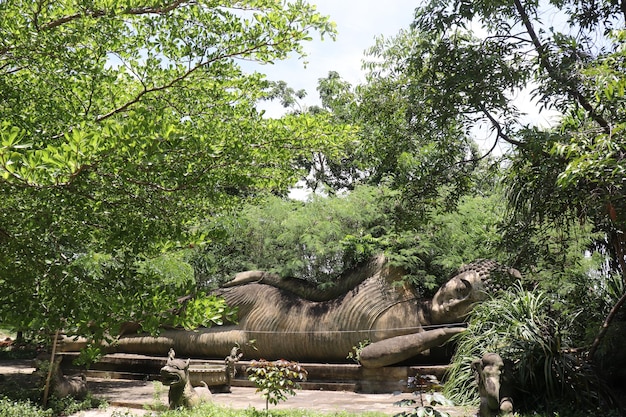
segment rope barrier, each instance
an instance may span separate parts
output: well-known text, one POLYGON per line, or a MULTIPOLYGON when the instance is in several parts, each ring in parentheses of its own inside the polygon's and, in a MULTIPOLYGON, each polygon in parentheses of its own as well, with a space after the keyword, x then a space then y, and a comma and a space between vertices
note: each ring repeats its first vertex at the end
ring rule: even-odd
POLYGON ((388 331, 388 332, 395 331, 415 331, 441 328, 456 327, 467 327, 467 323, 460 322, 462 323, 451 323, 439 325, 429 325, 414 327, 388 328, 382 329, 371 329, 349 330, 320 330, 298 331, 283 331, 261 330, 244 329, 244 331, 257 334, 334 334, 357 333, 369 333, 373 331, 381 331, 379 332, 388 331))

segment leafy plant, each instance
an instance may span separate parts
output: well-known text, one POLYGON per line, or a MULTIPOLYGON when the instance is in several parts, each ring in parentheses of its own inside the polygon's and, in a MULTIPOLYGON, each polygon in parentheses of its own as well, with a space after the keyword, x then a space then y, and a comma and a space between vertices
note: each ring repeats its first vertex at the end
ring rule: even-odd
POLYGON ((359 341, 357 345, 352 347, 352 349, 348 354, 346 358, 354 361, 358 364, 360 364, 360 355, 362 350, 371 343, 369 339, 364 339, 366 340, 359 341))
POLYGON ((455 405, 452 401, 445 397, 442 393, 433 391, 436 388, 440 388, 439 382, 434 375, 417 375, 414 377, 409 377, 407 381, 407 386, 412 389, 418 389, 412 393, 419 396, 419 400, 409 399, 404 399, 395 403, 395 405, 402 406, 413 406, 418 404, 412 411, 405 411, 396 415, 406 417, 424 417, 428 416, 435 417, 449 417, 448 413, 434 408, 438 405, 449 406, 455 405))
POLYGON ((23 402, 17 402, 7 398, 0 398, 0 415, 4 417, 53 417, 53 412, 51 409, 43 410, 37 406, 27 401, 23 402))
POLYGON ((519 283, 509 290, 501 292, 495 297, 476 306, 470 315, 468 329, 457 337, 457 349, 452 361, 444 391, 448 397, 460 403, 477 403, 478 397, 471 362, 486 352, 494 352, 513 362, 512 386, 523 394, 516 398, 518 406, 530 408, 553 406, 558 404, 575 405, 580 408, 593 408, 603 405, 613 405, 612 398, 604 385, 584 358, 571 346, 551 308, 552 300, 546 293, 539 291, 527 291, 519 283))
POLYGON ((165 411, 170 408, 165 404, 161 401, 161 396, 165 388, 163 384, 159 381, 153 381, 153 390, 152 403, 144 405, 144 409, 152 411, 161 412, 165 411))
POLYGON ((258 391, 266 401, 266 412, 268 412, 270 403, 275 405, 282 401, 287 400, 287 394, 291 395, 295 395, 295 389, 301 389, 297 381, 306 381, 307 371, 296 362, 292 362, 284 360, 271 361, 261 360, 256 360, 251 362, 247 369, 248 379, 256 385, 258 391))
POLYGON ((194 293, 196 283, 191 268, 179 259, 179 251, 207 243, 206 237, 191 228, 209 213, 215 215, 247 197, 284 192, 301 176, 294 162, 323 149, 329 152, 352 129, 328 123, 323 115, 294 115, 277 120, 262 117, 255 104, 266 95, 267 82, 260 73, 246 73, 239 67, 240 60, 266 63, 305 53, 302 46, 314 33, 335 35, 334 25, 306 2, 242 1, 237 2, 104 0, 56 2, 40 7, 26 0, 0 3, 0 79, 0 121, 0 260, 0 322, 12 330, 46 334, 63 328, 67 333, 103 340, 125 322, 142 320, 150 330, 160 325, 163 314, 177 307, 176 300, 194 293))
POLYGON ((287 200, 277 197, 267 197, 264 201, 246 205, 229 215, 216 217, 202 226, 202 230, 214 240, 214 244, 202 248, 192 261, 201 280, 210 285, 235 273, 250 269, 259 269, 275 273, 283 277, 294 277, 321 285, 330 284, 343 272, 381 250, 379 243, 376 239, 393 227, 393 193, 383 187, 367 187, 363 186, 346 195, 329 197, 315 196, 306 202, 287 200))

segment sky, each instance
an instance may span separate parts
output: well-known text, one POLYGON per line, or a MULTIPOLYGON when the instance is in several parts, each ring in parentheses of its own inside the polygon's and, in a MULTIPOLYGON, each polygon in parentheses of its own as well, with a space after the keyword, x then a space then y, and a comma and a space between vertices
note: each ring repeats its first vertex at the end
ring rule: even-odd
MULTIPOLYGON (((374 45, 377 37, 393 37, 402 29, 408 29, 413 20, 415 8, 421 4, 420 0, 307 0, 311 4, 316 5, 318 11, 336 23, 338 32, 335 42, 327 36, 322 41, 317 33, 313 33, 313 40, 303 44, 306 54, 306 68, 302 59, 296 57, 270 65, 260 66, 257 70, 266 74, 268 79, 276 81, 282 80, 295 90, 304 89, 308 94, 300 103, 305 106, 318 105, 320 101, 316 89, 319 79, 327 76, 330 70, 338 72, 342 79, 348 81, 354 86, 365 82, 365 73, 361 68, 364 51, 374 45)), ((539 113, 539 107, 531 101, 529 88, 516 94, 514 99, 519 109, 527 115, 524 121, 544 127, 552 125, 559 115, 553 112, 539 113)), ((472 133, 480 148, 487 150, 493 145, 495 137, 487 124, 473 128, 472 133)), ((259 107, 265 110, 267 117, 279 117, 287 111, 277 102, 262 103, 259 107)), ((501 154, 506 150, 500 146, 495 149, 495 154, 501 154)))
MULTIPOLYGON (((330 71, 337 71, 343 79, 354 85, 365 82, 364 73, 361 69, 361 61, 364 56, 364 51, 375 44, 375 38, 381 35, 388 37, 394 36, 402 29, 408 28, 412 21, 415 8, 419 5, 419 0, 309 0, 308 2, 315 5, 320 13, 329 16, 337 25, 338 34, 335 42, 326 35, 322 41, 317 33, 312 33, 314 39, 303 44, 306 54, 307 64, 304 68, 303 60, 295 58, 262 67, 257 70, 267 74, 268 79, 276 81, 282 80, 295 90, 305 89, 308 95, 302 103, 308 106, 319 104, 318 94, 316 90, 318 79, 326 77, 330 71)), ((263 106, 269 117, 279 117, 284 111, 279 103, 263 106)))

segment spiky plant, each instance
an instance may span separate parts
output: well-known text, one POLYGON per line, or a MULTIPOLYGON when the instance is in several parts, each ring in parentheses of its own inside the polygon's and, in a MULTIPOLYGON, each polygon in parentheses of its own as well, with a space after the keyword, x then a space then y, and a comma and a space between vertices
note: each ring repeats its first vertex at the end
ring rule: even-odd
POLYGON ((607 402, 612 403, 608 392, 589 364, 568 343, 554 314, 549 308, 551 299, 546 293, 538 291, 527 291, 518 283, 508 291, 504 291, 474 308, 469 319, 468 330, 457 337, 457 347, 448 375, 444 393, 449 398, 458 403, 475 404, 478 400, 474 374, 471 368, 471 362, 488 352, 496 352, 513 363, 511 380, 518 393, 517 404, 528 407, 563 404, 579 407, 597 407, 607 402))

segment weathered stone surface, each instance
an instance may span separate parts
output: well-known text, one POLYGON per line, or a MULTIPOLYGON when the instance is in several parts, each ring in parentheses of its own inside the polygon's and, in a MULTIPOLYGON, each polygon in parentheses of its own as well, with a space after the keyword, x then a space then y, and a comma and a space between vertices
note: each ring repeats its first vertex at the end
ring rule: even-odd
POLYGON ((513 413, 513 401, 510 395, 511 389, 505 369, 505 364, 501 356, 495 353, 485 353, 480 360, 473 361, 472 366, 477 375, 477 381, 480 398, 479 416, 484 417, 500 415, 509 415, 513 413))
MULTIPOLYGON (((462 321, 473 305, 486 297, 486 283, 492 278, 491 271, 518 273, 504 268, 492 261, 482 261, 466 267, 439 289, 432 300, 422 300, 415 289, 401 282, 402 271, 389 265, 384 256, 378 256, 360 268, 345 275, 333 290, 323 291, 293 279, 282 280, 274 275, 259 271, 250 271, 237 275, 234 280, 217 291, 230 305, 238 307, 239 323, 234 326, 222 326, 194 331, 168 330, 155 337, 144 335, 128 335, 120 338, 110 351, 159 355, 173 347, 180 355, 201 358, 224 358, 234 345, 240 346, 245 359, 261 358, 272 360, 286 358, 290 360, 312 362, 345 362, 349 352, 362 341, 367 340, 371 343, 361 351, 361 363, 367 367, 378 367, 398 363, 442 344, 463 330, 462 321)), ((65 344, 64 350, 75 349, 78 345, 65 344)))
POLYGON ((182 407, 187 408, 191 408, 198 405, 203 401, 207 401, 211 398, 211 394, 206 385, 201 396, 191 384, 189 376, 189 360, 185 361, 180 359, 175 359, 175 354, 174 350, 170 349, 166 365, 161 370, 161 378, 164 385, 169 386, 168 400, 170 409, 174 409, 182 407))
POLYGON ((71 397, 78 399, 84 399, 87 395, 88 392, 86 379, 85 375, 69 376, 64 375, 60 367, 61 358, 57 358, 50 366, 52 366, 51 382, 50 382, 52 394, 58 398, 71 397))

